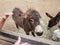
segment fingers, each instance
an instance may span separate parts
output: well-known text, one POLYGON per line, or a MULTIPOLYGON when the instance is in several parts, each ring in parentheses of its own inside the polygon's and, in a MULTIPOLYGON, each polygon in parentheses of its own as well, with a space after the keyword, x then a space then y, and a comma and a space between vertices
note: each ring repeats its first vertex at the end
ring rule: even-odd
POLYGON ((21 37, 19 36, 18 35, 18 40, 16 41, 14 45, 20 45, 21 41, 21 37))
POLYGON ((4 13, 4 17, 3 15, 2 18, 7 19, 8 17, 13 15, 13 13, 11 12, 6 12, 8 13, 4 13))
POLYGON ((18 40, 18 42, 21 43, 21 37, 19 35, 18 40))
POLYGON ((18 40, 16 41, 14 45, 30 45, 29 43, 23 43, 21 44, 21 38, 22 37, 18 36, 18 40))
POLYGON ((14 14, 11 12, 6 12, 8 13, 4 13, 4 15, 7 15, 12 16, 14 14))

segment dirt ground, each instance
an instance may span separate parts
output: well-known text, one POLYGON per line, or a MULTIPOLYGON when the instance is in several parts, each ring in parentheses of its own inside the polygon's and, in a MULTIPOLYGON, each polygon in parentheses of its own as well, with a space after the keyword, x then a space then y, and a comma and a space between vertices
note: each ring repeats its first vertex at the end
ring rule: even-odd
MULTIPOLYGON (((10 12, 16 7, 20 8, 23 12, 25 12, 29 9, 32 8, 37 10, 37 12, 38 10, 40 14, 45 25, 41 24, 43 28, 44 32, 44 35, 40 37, 47 38, 51 38, 49 37, 50 33, 53 33, 49 31, 47 31, 47 25, 49 18, 44 14, 47 12, 51 14, 53 16, 55 16, 60 10, 60 0, 0 0, 0 16, 3 16, 5 12, 10 12), (49 32, 49 36, 48 34, 49 32)), ((13 31, 18 32, 18 29, 15 27, 15 24, 11 16, 6 20, 6 21, 3 27, 4 30, 9 30, 13 31)), ((21 33, 24 34, 24 31, 20 30, 22 31, 19 31, 21 33)), ((53 30, 57 28, 55 27, 52 28, 53 30)))

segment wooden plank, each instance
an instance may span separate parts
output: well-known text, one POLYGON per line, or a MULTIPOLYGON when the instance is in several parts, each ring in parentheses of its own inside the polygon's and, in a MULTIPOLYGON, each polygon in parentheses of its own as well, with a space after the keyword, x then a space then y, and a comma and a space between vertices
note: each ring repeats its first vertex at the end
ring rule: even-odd
POLYGON ((4 39, 0 39, 1 40, 14 44, 15 43, 4 39))
POLYGON ((12 43, 4 41, 5 40, 0 40, 0 44, 3 45, 12 45, 12 43))
MULTIPOLYGON (((22 35, 22 36, 20 37, 22 38, 22 42, 27 42, 33 45, 50 45, 55 44, 56 45, 57 43, 58 42, 49 41, 48 39, 48 41, 44 39, 43 40, 39 39, 40 40, 42 41, 36 41, 39 40, 37 38, 29 36, 22 35), (34 40, 34 38, 37 39, 37 40, 34 40), (30 38, 31 38, 31 39, 30 40, 30 38), (44 41, 45 41, 45 42, 44 43, 44 41), (46 43, 46 41, 47 41, 47 42, 46 43)), ((17 40, 19 34, 20 35, 22 34, 19 33, 18 35, 18 33, 9 31, 7 31, 4 30, 0 32, 0 35, 3 35, 4 37, 11 38, 17 40)), ((59 44, 60 44, 60 43, 59 42, 59 44)))
MULTIPOLYGON (((30 40, 22 37, 22 42, 27 42, 33 45, 50 45, 45 43, 42 43, 42 42, 37 42, 37 41, 30 40)), ((11 38, 17 40, 18 36, 11 35, 3 32, 0 32, 0 35, 2 35, 8 38, 11 38)), ((7 41, 7 40, 4 40, 4 41, 7 41)), ((9 42, 12 43, 12 42, 8 41, 9 42)), ((13 44, 14 44, 14 43, 13 44)))

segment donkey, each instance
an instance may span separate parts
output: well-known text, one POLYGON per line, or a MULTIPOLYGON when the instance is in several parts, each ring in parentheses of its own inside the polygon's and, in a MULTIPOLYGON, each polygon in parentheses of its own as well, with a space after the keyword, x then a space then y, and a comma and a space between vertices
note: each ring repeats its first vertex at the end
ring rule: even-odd
POLYGON ((19 27, 23 28, 26 34, 29 35, 30 31, 32 35, 35 36, 35 34, 39 36, 41 36, 43 33, 42 27, 40 25, 40 20, 41 16, 40 16, 39 12, 33 9, 29 9, 24 13, 18 8, 14 8, 12 12, 13 12, 13 13, 12 17, 15 22, 17 28, 19 29, 19 27))
POLYGON ((60 13, 59 11, 55 17, 52 16, 48 13, 45 14, 50 18, 48 25, 48 29, 49 29, 57 24, 58 24, 58 23, 60 20, 60 13))

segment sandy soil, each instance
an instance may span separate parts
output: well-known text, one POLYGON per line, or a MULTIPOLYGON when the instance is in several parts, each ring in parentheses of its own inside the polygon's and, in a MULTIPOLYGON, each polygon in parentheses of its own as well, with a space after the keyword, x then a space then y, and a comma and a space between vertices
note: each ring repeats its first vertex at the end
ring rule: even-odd
MULTIPOLYGON (((60 0, 0 0, 0 16, 4 15, 5 12, 10 12, 14 9, 12 8, 18 7, 19 8, 24 12, 25 12, 30 8, 37 9, 35 10, 39 11, 39 12, 42 17, 43 22, 44 20, 45 25, 42 24, 42 26, 44 30, 45 33, 44 34, 42 37, 46 37, 44 38, 49 37, 49 36, 50 35, 46 36, 49 32, 50 31, 47 31, 46 27, 47 29, 46 25, 47 27, 47 23, 49 19, 45 14, 47 12, 51 14, 53 16, 55 16, 60 10, 60 0)), ((15 26, 15 24, 13 20, 12 21, 12 17, 9 17, 6 21, 3 28, 5 30, 9 30, 17 32, 18 30, 15 26)), ((20 31, 20 33, 23 33, 23 31, 20 31)))

